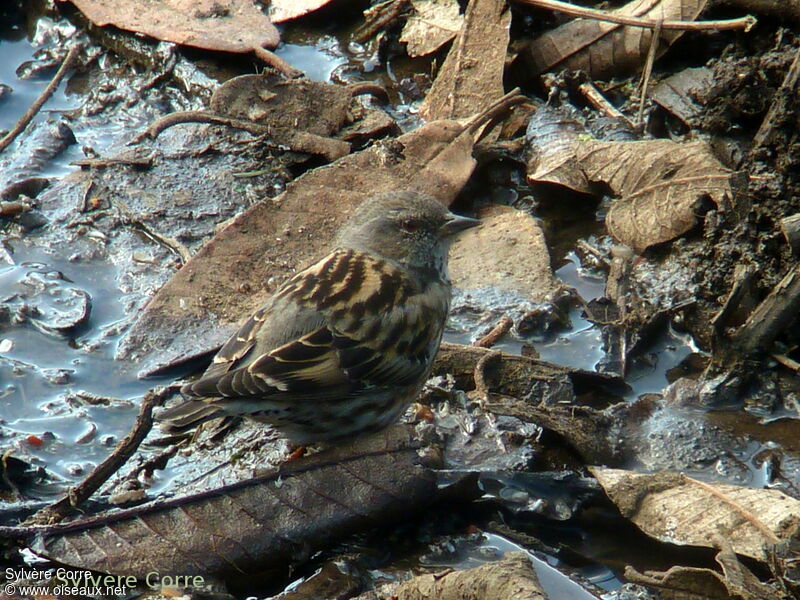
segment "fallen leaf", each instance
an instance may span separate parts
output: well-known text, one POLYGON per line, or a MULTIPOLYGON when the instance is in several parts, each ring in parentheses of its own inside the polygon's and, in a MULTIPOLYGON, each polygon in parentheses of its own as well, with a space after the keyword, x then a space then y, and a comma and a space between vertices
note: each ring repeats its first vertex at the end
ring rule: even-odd
POLYGON ((750 488, 721 483, 704 483, 679 474, 666 472, 651 475, 601 467, 589 467, 592 473, 621 512, 648 535, 664 542, 681 545, 713 547, 714 536, 722 536, 728 540, 735 553, 766 562, 773 546, 781 541, 800 540, 800 502, 777 490, 750 488))
MULTIPOLYGON (((585 71, 591 79, 607 79, 630 74, 643 66, 651 44, 654 29, 629 26, 581 18, 572 20, 533 40, 523 54, 535 74, 564 69, 585 71)), ((616 10, 608 11, 611 15, 630 16, 653 20, 673 20, 694 21, 707 6, 707 0, 634 0, 616 10)), ((663 54, 684 32, 680 30, 661 30, 657 56, 663 54)))
POLYGON ((427 120, 444 119, 460 119, 484 110, 503 93, 503 75, 509 38, 511 15, 505 0, 472 0, 468 5, 461 30, 449 51, 446 59, 420 109, 421 116, 427 120))
POLYGON ((410 0, 416 14, 408 18, 401 34, 400 41, 407 43, 407 53, 412 57, 423 56, 434 52, 454 38, 461 28, 464 18, 459 11, 459 6, 457 0, 410 0))
POLYGON ((478 216, 482 223, 481 227, 463 232, 451 246, 449 267, 452 283, 462 291, 490 287, 515 292, 536 302, 542 302, 559 287, 552 273, 549 253, 541 227, 529 214, 506 206, 488 206, 481 209, 478 216))
POLYGON ((317 550, 344 536, 406 518, 411 510, 423 508, 434 499, 436 486, 434 472, 419 466, 418 449, 407 427, 398 426, 372 436, 359 438, 356 442, 283 465, 278 474, 248 480, 203 493, 84 518, 60 526, 0 528, 1 535, 28 539, 34 552, 73 567, 142 578, 151 572, 235 576, 253 568, 283 568, 303 561, 317 550))
POLYGON ((576 145, 576 156, 589 180, 605 182, 620 199, 614 201, 605 220, 609 231, 618 240, 632 247, 640 253, 652 245, 668 241, 690 230, 696 223, 698 209, 704 199, 709 199, 721 209, 727 208, 733 193, 732 184, 733 172, 723 166, 713 155, 707 144, 701 141, 683 144, 667 140, 628 142, 609 142, 587 141, 576 145))
POLYGON ((280 40, 279 33, 268 17, 258 9, 251 0, 163 0, 156 2, 145 0, 69 0, 93 23, 98 26, 112 25, 125 30, 145 34, 157 39, 209 50, 237 53, 247 53, 258 47, 275 48, 280 40))

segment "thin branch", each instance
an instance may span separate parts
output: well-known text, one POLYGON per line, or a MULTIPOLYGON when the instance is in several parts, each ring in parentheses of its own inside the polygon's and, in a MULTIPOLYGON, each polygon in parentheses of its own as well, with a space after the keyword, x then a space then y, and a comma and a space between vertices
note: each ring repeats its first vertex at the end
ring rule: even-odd
POLYGON ((13 129, 0 140, 0 152, 6 149, 24 130, 30 122, 56 90, 67 72, 72 66, 82 49, 82 45, 78 44, 71 48, 53 78, 36 100, 19 120, 13 129))
POLYGON ((290 79, 303 77, 304 73, 287 62, 274 53, 263 48, 259 47, 255 47, 253 50, 257 58, 258 58, 268 65, 274 68, 282 73, 290 79))
POLYGON ((636 121, 637 125, 641 125, 643 121, 644 110, 650 78, 661 33, 663 21, 659 20, 652 34, 642 77, 640 103, 636 121))
MULTIPOLYGON (((608 12, 576 6, 555 0, 516 0, 517 2, 531 6, 554 10, 578 17, 638 27, 655 29, 657 25, 657 20, 614 14, 608 12)), ((755 25, 758 20, 751 15, 735 19, 706 21, 661 21, 662 30, 720 30, 741 29, 748 33, 755 25)))
POLYGON ((513 325, 513 320, 507 316, 503 316, 497 324, 486 335, 472 343, 471 345, 477 347, 489 348, 493 346, 510 330, 513 325))
POLYGON ((152 427, 153 422, 152 411, 155 405, 171 393, 178 389, 178 386, 168 386, 152 390, 146 394, 142 401, 139 413, 132 429, 117 445, 112 454, 95 467, 83 481, 76 486, 69 489, 65 496, 51 505, 37 512, 24 525, 43 524, 52 524, 61 520, 75 508, 85 501, 97 490, 133 455, 152 427))

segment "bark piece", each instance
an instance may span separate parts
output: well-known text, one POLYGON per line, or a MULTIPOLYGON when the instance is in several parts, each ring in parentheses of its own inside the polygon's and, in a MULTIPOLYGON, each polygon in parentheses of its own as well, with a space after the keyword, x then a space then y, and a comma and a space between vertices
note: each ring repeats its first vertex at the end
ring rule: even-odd
POLYGON ((629 518, 648 535, 662 541, 675 544, 709 547, 715 534, 726 538, 735 552, 765 562, 773 546, 780 541, 800 539, 800 502, 777 490, 749 488, 719 483, 707 484, 679 474, 665 472, 653 475, 639 474, 622 470, 592 467, 591 471, 624 516, 629 518))
POLYGON ((70 0, 91 21, 99 27, 113 25, 121 29, 145 34, 157 39, 209 50, 237 53, 249 53, 255 48, 275 48, 280 40, 278 30, 251 0, 164 0, 158 3, 140 0, 70 0))
POLYGON ((420 109, 420 113, 426 120, 463 118, 486 109, 492 101, 503 93, 503 74, 509 38, 511 15, 504 0, 473 0, 467 7, 462 28, 420 109))
POLYGON ((433 53, 456 36, 460 29, 464 19, 460 12, 458 2, 454 0, 411 0, 411 4, 416 12, 408 19, 399 40, 407 43, 407 53, 412 57, 418 57, 433 53))

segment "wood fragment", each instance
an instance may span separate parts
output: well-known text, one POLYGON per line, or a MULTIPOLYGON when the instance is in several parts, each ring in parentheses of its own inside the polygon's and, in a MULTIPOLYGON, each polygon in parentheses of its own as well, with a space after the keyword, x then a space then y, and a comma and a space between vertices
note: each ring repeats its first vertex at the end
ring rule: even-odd
MULTIPOLYGON (((623 25, 653 29, 657 27, 658 21, 654 20, 628 16, 616 15, 603 11, 576 6, 555 0, 515 0, 519 3, 557 11, 577 17, 615 23, 623 25)), ((661 21, 661 28, 667 30, 699 31, 706 30, 722 30, 741 29, 748 33, 757 23, 757 19, 751 15, 735 19, 704 21, 661 21)))
POLYGON ((76 44, 69 51, 64 60, 51 81, 34 102, 23 115, 16 124, 0 141, 0 152, 6 149, 23 131, 58 87, 69 69, 71 69, 79 54, 83 48, 81 44, 76 44))
POLYGON ((489 348, 493 346, 510 330, 513 325, 513 320, 507 316, 503 316, 497 324, 486 335, 475 341, 470 345, 478 347, 489 348))
POLYGON ((366 23, 355 32, 354 40, 359 43, 364 43, 370 39, 382 29, 392 22, 397 19, 406 8, 410 0, 391 0, 383 5, 379 5, 369 10, 375 10, 377 15, 371 22, 366 23))
POLYGON ((734 337, 735 355, 738 361, 756 357, 760 353, 768 351, 778 335, 790 327, 794 322, 800 309, 800 264, 798 264, 780 281, 770 293, 752 312, 745 323, 736 333, 734 337))
POLYGON ((800 73, 800 48, 798 48, 793 61, 780 87, 772 98, 769 109, 753 139, 753 144, 750 153, 751 158, 762 148, 768 144, 781 124, 779 120, 782 115, 794 118, 792 111, 788 110, 790 103, 795 101, 800 73))
POLYGON ((800 254, 800 213, 799 213, 781 219, 781 230, 785 238, 789 244, 794 255, 800 254))
POLYGON ((142 400, 140 411, 131 430, 117 445, 112 454, 96 466, 83 481, 76 486, 69 489, 66 495, 54 503, 40 510, 27 520, 25 525, 52 524, 61 520, 86 500, 98 489, 131 457, 151 429, 153 422, 152 411, 155 405, 177 390, 179 386, 174 385, 154 389, 147 393, 142 400))

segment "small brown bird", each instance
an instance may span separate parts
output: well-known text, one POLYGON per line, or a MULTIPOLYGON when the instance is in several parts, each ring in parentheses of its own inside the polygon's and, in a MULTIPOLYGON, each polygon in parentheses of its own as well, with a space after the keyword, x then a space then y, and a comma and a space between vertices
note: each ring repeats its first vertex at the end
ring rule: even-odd
POLYGON ((437 200, 416 192, 398 191, 374 196, 359 206, 339 234, 331 254, 292 277, 225 343, 201 379, 182 387, 183 394, 197 398, 164 411, 159 417, 170 428, 181 428, 224 415, 245 416, 274 425, 294 443, 307 444, 381 429, 394 422, 414 398, 426 380, 439 347, 450 304, 451 286, 447 274, 448 251, 453 235, 480 222, 453 214, 437 200))

